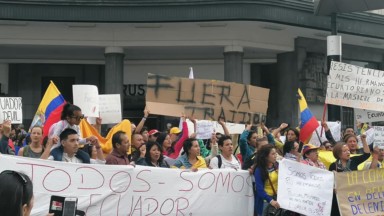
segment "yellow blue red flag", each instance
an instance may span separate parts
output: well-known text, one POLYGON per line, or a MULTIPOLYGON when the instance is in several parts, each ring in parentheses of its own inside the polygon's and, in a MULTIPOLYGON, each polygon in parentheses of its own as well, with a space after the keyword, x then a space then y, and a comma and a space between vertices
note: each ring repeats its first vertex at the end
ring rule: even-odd
POLYGON ((319 125, 319 124, 315 117, 309 109, 306 101, 305 98, 300 89, 298 89, 299 98, 298 100, 301 114, 300 115, 301 119, 299 140, 303 142, 307 141, 307 139, 311 137, 312 134, 316 129, 319 125))

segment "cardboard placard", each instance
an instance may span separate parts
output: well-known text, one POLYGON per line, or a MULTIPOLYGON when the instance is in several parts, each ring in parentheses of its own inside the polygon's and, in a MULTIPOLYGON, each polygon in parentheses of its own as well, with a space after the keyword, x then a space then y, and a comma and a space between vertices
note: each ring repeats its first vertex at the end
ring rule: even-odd
POLYGON ((98 90, 97 86, 91 85, 74 85, 72 86, 73 92, 73 99, 74 105, 76 105, 80 107, 82 111, 83 114, 88 117, 99 117, 99 97, 98 90))
POLYGON ((328 77, 327 94, 325 103, 355 108, 379 111, 384 111, 384 71, 360 67, 340 62, 331 61, 330 75, 328 77))
POLYGON ((0 123, 1 123, 6 120, 10 120, 12 124, 21 124, 23 120, 22 109, 22 98, 20 97, 0 97, 0 123))
POLYGON ((224 118, 226 122, 237 123, 245 123, 249 122, 255 124, 259 123, 265 119, 265 115, 267 111, 268 105, 269 89, 240 84, 221 81, 196 79, 181 78, 164 76, 152 74, 148 74, 146 100, 147 106, 153 114, 173 116, 180 116, 183 111, 188 116, 193 115, 196 119, 213 120, 217 120, 220 118, 224 118))
POLYGON ((384 187, 383 189, 384 181, 384 169, 369 169, 371 170, 358 171, 344 172, 340 172, 335 174, 337 197, 338 202, 341 215, 346 216, 358 215, 365 216, 372 216, 383 215, 384 209, 384 187))

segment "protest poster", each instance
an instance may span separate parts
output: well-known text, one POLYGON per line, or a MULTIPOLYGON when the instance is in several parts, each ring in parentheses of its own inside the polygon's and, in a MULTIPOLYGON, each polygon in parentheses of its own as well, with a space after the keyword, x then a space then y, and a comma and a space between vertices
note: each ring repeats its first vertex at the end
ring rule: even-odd
POLYGON ((266 114, 268 106, 269 89, 248 85, 213 80, 193 79, 181 78, 164 76, 152 74, 148 74, 146 98, 146 105, 153 114, 172 116, 179 116, 184 112, 188 117, 193 115, 196 119, 205 120, 212 120, 216 121, 222 117, 226 122, 247 124, 248 123, 257 124, 266 119, 266 114))
MULTIPOLYGON (((366 140, 368 144, 369 145, 373 143, 374 141, 374 128, 371 128, 369 129, 365 132, 366 136, 366 140)), ((359 148, 363 148, 363 143, 362 143, 360 135, 357 136, 358 142, 358 144, 359 148)))
POLYGON ((22 112, 22 98, 20 97, 0 97, 0 113, 1 111, 0 117, 0 121, 1 123, 6 120, 10 120, 12 124, 21 124, 23 119, 22 112))
POLYGON ((329 216, 331 212, 334 178, 334 174, 332 172, 286 159, 283 159, 279 164, 279 168, 277 200, 281 208, 293 211, 301 214, 315 216, 329 216))
MULTIPOLYGON (((327 139, 325 135, 325 131, 324 128, 322 129, 321 123, 319 120, 319 125, 317 128, 312 134, 311 140, 308 142, 316 146, 320 146, 322 141, 323 142, 327 140, 327 139), (320 135, 320 139, 319 141, 319 137, 320 135), (322 135, 321 133, 322 130, 322 135), (321 139, 321 143, 320 141, 321 139)), ((331 132, 334 139, 335 140, 340 140, 341 138, 341 122, 337 121, 338 122, 327 122, 327 124, 331 132)))
POLYGON ((254 199, 252 185, 252 178, 247 171, 201 169, 197 172, 191 172, 178 169, 171 169, 141 166, 132 166, 79 164, 10 156, 0 154, 0 172, 4 170, 11 170, 20 171, 26 174, 32 179, 34 192, 34 207, 32 211, 32 216, 47 215, 51 195, 57 195, 65 197, 78 197, 78 209, 86 212, 86 215, 191 215, 195 216, 202 215, 253 215, 253 209, 254 199))
POLYGON ((73 101, 74 105, 76 105, 81 108, 83 114, 87 117, 99 117, 99 97, 98 90, 97 86, 91 85, 74 85, 72 86, 73 94, 73 101))
POLYGON ((199 139, 211 139, 212 134, 214 131, 214 123, 213 121, 205 120, 199 120, 198 122, 197 120, 196 135, 197 135, 196 138, 199 139))
POLYGON ((380 149, 384 149, 384 126, 375 126, 373 127, 374 131, 374 147, 376 147, 376 146, 380 148, 380 149))
POLYGON ((384 112, 368 110, 358 109, 354 109, 355 117, 356 121, 361 122, 359 123, 375 122, 384 121, 384 112))
POLYGON ((355 108, 379 111, 384 111, 384 71, 360 67, 345 63, 332 61, 328 78, 327 91, 325 103, 355 108))
POLYGON ((99 109, 100 117, 102 120, 102 124, 112 124, 121 122, 122 118, 120 94, 102 94, 104 95, 99 95, 99 109))
POLYGON ((369 169, 371 170, 358 171, 344 172, 340 172, 335 174, 337 197, 339 207, 341 215, 346 216, 358 215, 371 216, 383 215, 384 209, 384 169, 369 169))

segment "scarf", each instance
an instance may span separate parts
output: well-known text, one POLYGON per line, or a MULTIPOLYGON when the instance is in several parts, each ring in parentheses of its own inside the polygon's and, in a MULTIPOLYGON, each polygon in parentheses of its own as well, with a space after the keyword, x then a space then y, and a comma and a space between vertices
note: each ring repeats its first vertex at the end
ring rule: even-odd
POLYGON ((342 164, 341 160, 337 160, 336 165, 336 171, 339 172, 344 172, 353 171, 350 168, 351 161, 350 158, 347 162, 346 167, 343 167, 342 164))

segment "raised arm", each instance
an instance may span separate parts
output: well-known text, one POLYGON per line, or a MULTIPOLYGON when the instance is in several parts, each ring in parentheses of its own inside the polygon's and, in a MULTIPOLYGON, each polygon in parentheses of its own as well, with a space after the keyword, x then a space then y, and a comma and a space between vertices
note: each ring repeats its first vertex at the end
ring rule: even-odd
POLYGON ((139 124, 137 126, 134 132, 134 133, 139 134, 144 125, 146 120, 150 113, 150 112, 147 108, 146 106, 144 110, 143 113, 144 111, 144 116, 141 120, 139 124))
POLYGON ((335 141, 331 132, 326 122, 324 121, 322 121, 321 124, 324 129, 326 138, 332 145, 335 145, 336 143, 336 141, 335 141))
POLYGON ((223 118, 220 118, 218 122, 222 127, 224 131, 224 133, 226 136, 230 136, 229 130, 228 129, 223 118))
POLYGON ((184 141, 187 139, 188 139, 189 134, 188 127, 186 120, 185 114, 183 113, 181 117, 182 119, 182 127, 183 127, 182 131, 182 135, 180 139, 177 142, 174 147, 175 152, 174 153, 174 154, 179 155, 180 152, 183 146, 184 141))
POLYGON ((273 130, 272 135, 275 137, 277 137, 277 134, 281 132, 283 130, 288 127, 288 124, 286 123, 282 123, 277 129, 273 130))

